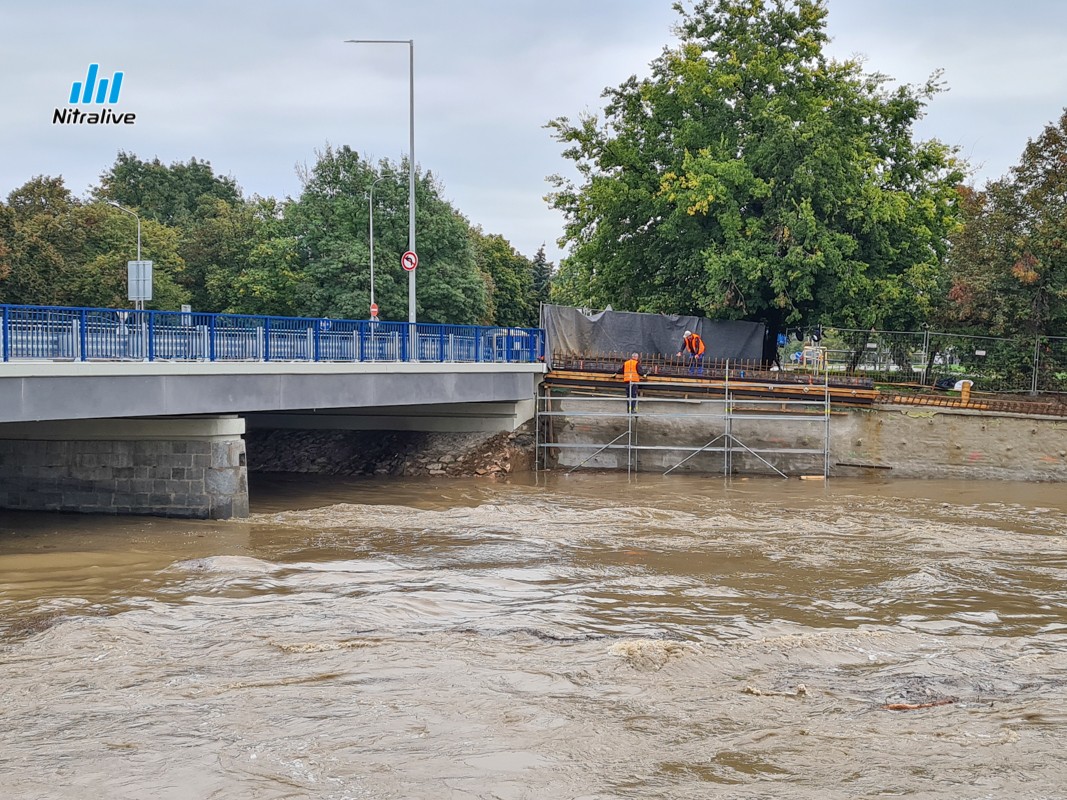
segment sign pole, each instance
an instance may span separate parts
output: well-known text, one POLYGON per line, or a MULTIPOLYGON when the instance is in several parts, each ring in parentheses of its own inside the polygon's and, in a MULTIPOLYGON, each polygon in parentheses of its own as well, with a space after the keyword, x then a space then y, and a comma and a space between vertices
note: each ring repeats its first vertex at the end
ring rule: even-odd
MULTIPOLYGON (((136 219, 137 223, 137 260, 139 263, 143 263, 141 257, 141 225, 140 218, 138 215, 136 219)), ((142 299, 136 301, 138 310, 144 310, 144 300, 142 299)))

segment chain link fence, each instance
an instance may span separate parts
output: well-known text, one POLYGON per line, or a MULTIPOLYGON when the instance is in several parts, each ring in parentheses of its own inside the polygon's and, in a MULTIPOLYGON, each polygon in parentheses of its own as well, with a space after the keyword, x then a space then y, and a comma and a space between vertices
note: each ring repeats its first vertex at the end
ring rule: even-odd
POLYGON ((826 370, 830 373, 870 379, 876 383, 952 389, 962 381, 971 381, 976 390, 992 392, 1067 393, 1067 337, 1022 337, 1006 338, 975 336, 926 330, 910 332, 826 328, 821 331, 809 332, 804 339, 790 342, 783 347, 782 363, 795 370, 826 370))

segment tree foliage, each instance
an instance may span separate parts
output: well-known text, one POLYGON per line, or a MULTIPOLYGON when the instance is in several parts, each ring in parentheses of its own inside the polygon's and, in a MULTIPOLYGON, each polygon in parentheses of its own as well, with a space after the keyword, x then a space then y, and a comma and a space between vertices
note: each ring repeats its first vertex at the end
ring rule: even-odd
POLYGON ((195 216, 203 198, 214 198, 236 205, 241 199, 241 192, 235 181, 229 177, 216 176, 209 162, 192 158, 187 162, 175 162, 168 166, 156 158, 149 162, 142 160, 133 154, 120 151, 113 166, 101 175, 100 184, 93 192, 94 199, 114 202, 137 209, 142 216, 169 225, 183 223, 195 216))
POLYGON ((950 261, 952 282, 947 313, 950 320, 993 335, 1062 335, 1067 326, 1067 111, 1056 123, 1046 126, 1040 136, 1028 142, 1019 162, 1006 177, 990 182, 981 190, 962 189, 963 224, 953 239, 950 261))
POLYGON ((532 261, 531 300, 531 305, 538 315, 541 304, 549 302, 552 288, 553 266, 547 259, 544 244, 541 244, 532 261))
MULTIPOLYGON (((128 307, 126 262, 136 258, 136 219, 102 203, 85 203, 73 197, 60 177, 37 176, 9 194, 6 205, 0 205, 0 302, 19 304, 76 305, 128 307)), ((154 261, 154 299, 145 305, 150 308, 177 308, 188 297, 176 280, 185 266, 177 252, 177 236, 174 230, 152 220, 141 220, 142 259, 154 261)))
MULTIPOLYGON (((23 304, 126 306, 126 262, 136 256, 136 218, 108 205, 113 202, 141 217, 142 258, 154 261, 154 298, 148 307, 174 309, 189 300, 197 311, 367 318, 370 304, 370 204, 373 185, 375 296, 382 320, 407 320, 409 275, 400 268, 400 256, 409 246, 408 165, 406 161, 369 163, 348 147, 325 147, 311 167, 300 172, 304 187, 297 199, 245 198, 232 178, 216 176, 209 162, 196 159, 167 165, 121 151, 87 201, 73 197, 59 177, 38 176, 11 192, 0 208, 0 302, 23 304)), ((528 325, 536 323, 532 264, 502 237, 477 229, 443 197, 442 186, 432 173, 419 171, 416 176, 416 229, 418 236, 417 319, 426 322, 528 325)))
POLYGON ((579 305, 732 318, 767 319, 776 325, 823 319, 858 327, 912 324, 942 288, 945 241, 954 219, 955 187, 962 177, 951 149, 935 141, 915 142, 911 129, 937 88, 936 76, 922 87, 891 87, 885 76, 865 74, 857 61, 836 62, 825 55, 825 0, 699 0, 689 12, 678 3, 680 45, 660 54, 646 79, 631 78, 605 92, 604 118, 557 119, 549 124, 581 176, 578 184, 557 176, 550 202, 566 216, 564 241, 573 247, 557 278, 557 297, 579 305))
MULTIPOLYGON (((408 248, 408 163, 383 161, 374 166, 348 147, 325 147, 313 167, 303 174, 304 187, 299 199, 287 208, 286 219, 297 239, 302 278, 294 293, 298 313, 367 318, 369 306, 369 200, 371 184, 380 176, 387 176, 374 189, 375 241, 375 297, 382 319, 402 320, 408 317, 408 274, 400 267, 400 257, 408 248)), ((427 322, 473 323, 486 319, 487 286, 475 263, 469 237, 469 222, 441 197, 441 187, 432 174, 419 171, 416 176, 416 224, 419 265, 416 275, 417 319, 427 322)))
POLYGON ((481 272, 489 278, 490 295, 489 320, 506 326, 532 326, 537 324, 537 308, 531 306, 533 275, 531 262, 519 253, 503 236, 496 234, 487 235, 478 227, 471 229, 471 240, 476 264, 481 272))

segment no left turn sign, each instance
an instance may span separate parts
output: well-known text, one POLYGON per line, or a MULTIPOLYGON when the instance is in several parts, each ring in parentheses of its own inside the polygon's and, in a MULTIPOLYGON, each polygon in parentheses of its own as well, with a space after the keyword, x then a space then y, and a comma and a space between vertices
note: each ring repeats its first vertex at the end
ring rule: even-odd
POLYGON ((414 271, 418 265, 418 257, 416 253, 411 250, 404 252, 401 258, 401 264, 404 270, 409 271, 414 271))

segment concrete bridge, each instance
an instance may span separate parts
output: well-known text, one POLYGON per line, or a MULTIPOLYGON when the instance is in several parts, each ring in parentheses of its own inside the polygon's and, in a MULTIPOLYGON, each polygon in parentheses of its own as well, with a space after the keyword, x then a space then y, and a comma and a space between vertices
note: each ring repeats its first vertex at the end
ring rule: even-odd
POLYGON ((244 439, 246 426, 285 428, 481 431, 511 430, 533 416, 535 389, 544 372, 542 334, 539 330, 312 319, 0 306, 0 508, 102 512, 220 518, 248 515, 244 439))

